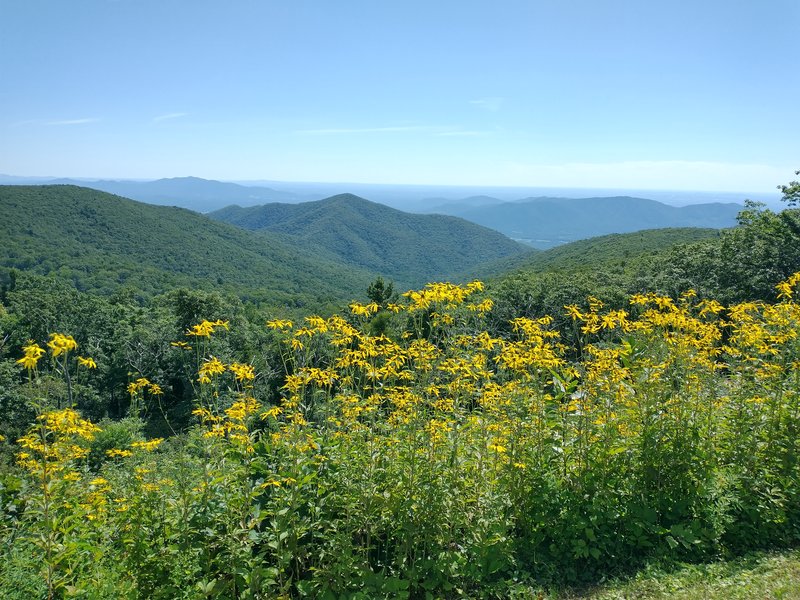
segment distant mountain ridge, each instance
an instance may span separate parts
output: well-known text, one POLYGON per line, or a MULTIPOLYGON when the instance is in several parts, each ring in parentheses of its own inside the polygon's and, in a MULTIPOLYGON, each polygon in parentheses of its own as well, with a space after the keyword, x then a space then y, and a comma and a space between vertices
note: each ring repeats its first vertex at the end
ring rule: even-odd
MULTIPOLYGON (((729 202, 712 202, 675 206, 647 198, 621 195, 580 198, 551 196, 538 196, 509 201, 510 192, 506 190, 500 198, 485 194, 472 195, 456 200, 443 196, 428 197, 423 208, 419 202, 403 206, 389 200, 384 190, 381 202, 412 214, 441 214, 459 217, 499 232, 510 238, 540 249, 550 248, 568 242, 615 233, 627 233, 644 229, 675 227, 725 228, 736 225, 736 215, 744 206, 729 202)), ((115 180, 83 181, 68 179, 31 178, 30 183, 38 185, 57 183, 89 187, 151 204, 177 206, 206 213, 234 205, 247 208, 267 204, 295 204, 318 200, 333 195, 321 193, 326 189, 345 187, 350 184, 307 184, 281 191, 258 185, 247 185, 190 177, 176 177, 151 181, 115 180)), ((0 183, 24 184, 25 178, 0 175, 0 183)), ((730 198, 732 194, 721 194, 719 198, 730 198)))
POLYGON ((733 203, 709 203, 675 207, 652 200, 627 196, 579 198, 540 197, 524 199, 519 201, 490 204, 485 200, 483 206, 453 205, 439 206, 452 214, 501 232, 513 239, 523 241, 535 247, 544 249, 568 242, 616 233, 627 233, 647 229, 690 227, 721 229, 736 226, 736 217, 744 206, 733 203))
POLYGON ((341 194, 323 200, 296 204, 275 203, 247 208, 232 206, 210 213, 208 217, 251 230, 280 232, 312 247, 319 247, 348 264, 376 272, 407 285, 420 285, 430 281, 456 277, 483 263, 527 253, 530 249, 495 231, 453 216, 411 214, 349 194, 341 194))
POLYGON ((262 204, 268 202, 300 202, 318 198, 314 196, 306 196, 259 186, 245 186, 233 183, 210 180, 194 177, 177 177, 146 181, 112 180, 85 181, 70 179, 57 179, 46 181, 48 185, 56 184, 75 185, 103 191, 150 204, 176 206, 200 212, 208 212, 232 204, 247 206, 262 204))

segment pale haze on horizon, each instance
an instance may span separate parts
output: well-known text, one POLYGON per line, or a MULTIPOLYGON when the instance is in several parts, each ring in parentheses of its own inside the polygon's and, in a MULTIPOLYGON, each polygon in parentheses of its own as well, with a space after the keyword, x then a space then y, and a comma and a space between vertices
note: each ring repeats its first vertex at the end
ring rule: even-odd
POLYGON ((510 1, 303 1, 89 0, 78 2, 0 0, 0 174, 106 178, 154 178, 191 175, 220 180, 314 181, 475 186, 529 186, 772 192, 800 167, 800 121, 797 117, 800 4, 796 0, 673 2, 579 0, 560 2, 510 1))

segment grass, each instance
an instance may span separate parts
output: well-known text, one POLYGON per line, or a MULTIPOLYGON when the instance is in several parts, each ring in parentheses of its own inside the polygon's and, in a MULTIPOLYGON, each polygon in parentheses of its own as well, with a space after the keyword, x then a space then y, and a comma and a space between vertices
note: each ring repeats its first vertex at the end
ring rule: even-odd
POLYGON ((552 597, 562 600, 614 600, 667 598, 685 600, 773 600, 800 599, 800 549, 791 551, 755 553, 734 560, 700 564, 679 564, 670 568, 662 567, 647 568, 629 580, 611 582, 590 590, 563 592, 552 597))

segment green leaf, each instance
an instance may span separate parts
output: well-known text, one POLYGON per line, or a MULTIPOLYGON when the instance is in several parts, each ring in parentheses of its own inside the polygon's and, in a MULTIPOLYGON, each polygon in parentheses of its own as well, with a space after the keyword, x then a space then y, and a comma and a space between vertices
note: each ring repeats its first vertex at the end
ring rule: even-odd
POLYGON ((671 550, 673 550, 679 545, 675 538, 668 534, 665 538, 671 550))

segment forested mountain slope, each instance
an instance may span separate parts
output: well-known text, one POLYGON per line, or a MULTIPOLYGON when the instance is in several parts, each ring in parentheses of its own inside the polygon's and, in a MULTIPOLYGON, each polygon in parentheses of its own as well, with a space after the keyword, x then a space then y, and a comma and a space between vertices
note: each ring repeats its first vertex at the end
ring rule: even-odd
POLYGON ((708 228, 666 228, 637 231, 629 233, 605 235, 563 244, 546 250, 535 251, 529 254, 498 260, 481 266, 473 272, 473 276, 484 279, 491 279, 499 277, 506 273, 522 270, 531 272, 606 269, 618 265, 641 260, 643 256, 653 256, 663 253, 676 245, 716 239, 720 236, 720 230, 708 228))
POLYGON ((654 255, 667 250, 676 245, 716 239, 720 236, 720 230, 708 228, 664 228, 644 230, 628 233, 604 235, 577 241, 555 247, 526 258, 522 267, 532 269, 563 269, 587 267, 591 268, 616 263, 622 263, 639 258, 643 255, 654 255))
POLYGON ((418 286, 428 281, 448 279, 470 271, 485 262, 528 253, 530 249, 492 230, 451 216, 409 214, 347 193, 319 201, 296 204, 276 203, 247 208, 233 206, 208 214, 212 218, 250 230, 280 232, 287 234, 300 241, 322 247, 346 263, 380 273, 405 285, 418 286))
POLYGON ((53 186, 0 186, 0 237, 3 241, 0 251, 0 266, 7 270, 13 268, 44 274, 54 273, 73 282, 78 289, 107 293, 126 285, 142 293, 159 293, 176 286, 198 286, 231 291, 244 298, 297 305, 347 300, 367 285, 371 275, 295 247, 281 235, 271 232, 255 233, 212 220, 200 214, 183 209, 148 205, 87 188, 57 185, 53 186))

